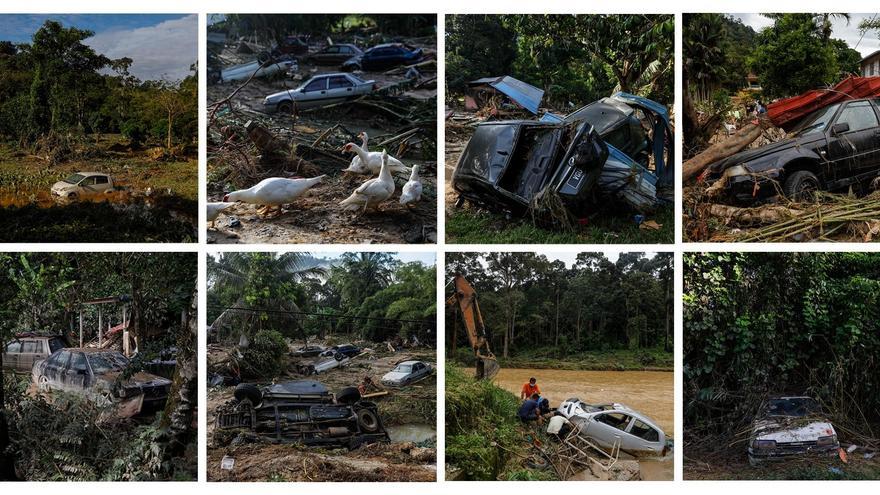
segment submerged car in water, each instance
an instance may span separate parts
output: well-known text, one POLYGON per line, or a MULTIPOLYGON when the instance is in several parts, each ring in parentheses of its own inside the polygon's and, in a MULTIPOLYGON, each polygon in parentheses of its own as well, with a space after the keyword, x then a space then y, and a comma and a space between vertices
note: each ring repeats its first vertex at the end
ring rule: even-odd
POLYGON ((592 441, 602 448, 612 451, 618 449, 634 456, 664 456, 667 451, 667 443, 665 434, 662 429, 646 416, 622 404, 617 403, 597 405, 586 404, 575 397, 561 403, 556 413, 566 418, 579 429, 579 435, 592 441))
POLYGON ((300 380, 280 383, 261 388, 251 384, 241 384, 236 387, 234 401, 217 412, 216 424, 219 429, 247 429, 276 442, 294 442, 306 445, 336 445, 353 449, 365 444, 389 441, 389 436, 383 425, 375 403, 363 400, 357 388, 347 387, 334 394, 322 383, 311 380, 300 380))
POLYGON ((127 377, 122 376, 130 364, 130 360, 118 351, 92 348, 63 348, 53 353, 47 358, 34 364, 32 374, 33 382, 41 392, 49 392, 57 390, 84 396, 103 406, 112 405, 116 406, 118 415, 124 417, 132 416, 142 413, 154 412, 164 407, 172 384, 171 380, 141 371, 127 377))
POLYGON ((767 460, 777 460, 814 453, 834 454, 840 446, 835 429, 825 416, 819 403, 810 397, 800 396, 789 397, 784 396, 768 398, 761 406, 752 426, 752 431, 748 449, 749 464, 755 465, 767 460))
POLYGON ((816 191, 841 191, 856 186, 864 186, 880 175, 880 99, 871 98, 835 103, 812 113, 796 126, 786 138, 778 142, 741 152, 710 165, 704 175, 707 182, 723 181, 713 186, 725 196, 740 203, 754 203, 781 194, 792 200, 810 199, 816 191))
POLYGON ((647 210, 668 199, 657 193, 658 189, 673 190, 674 137, 666 107, 650 100, 625 93, 617 93, 612 96, 587 105, 563 118, 547 114, 542 120, 490 121, 479 124, 461 156, 453 174, 452 185, 461 198, 491 209, 521 215, 552 194, 557 195, 564 206, 574 214, 583 214, 602 197, 620 199, 638 210, 647 210))
POLYGON ((409 360, 398 363, 393 370, 387 373, 382 377, 381 382, 384 386, 399 387, 405 386, 420 380, 430 375, 433 371, 431 365, 422 361, 409 360))

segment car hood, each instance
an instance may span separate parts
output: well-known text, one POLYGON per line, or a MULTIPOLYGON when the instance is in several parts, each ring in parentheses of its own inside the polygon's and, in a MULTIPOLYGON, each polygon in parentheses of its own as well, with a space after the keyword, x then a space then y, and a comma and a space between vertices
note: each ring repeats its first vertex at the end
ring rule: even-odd
POLYGON ((289 98, 294 98, 300 88, 298 88, 291 90, 286 90, 274 93, 269 95, 265 97, 266 100, 271 102, 289 98))
POLYGON ((720 173, 728 168, 746 163, 799 146, 808 145, 825 138, 823 136, 808 137, 796 137, 783 139, 783 140, 753 149, 742 151, 727 158, 714 163, 709 166, 709 170, 713 173, 720 173))
POLYGON ((821 437, 836 434, 833 427, 828 421, 797 422, 790 420, 776 420, 775 418, 757 421, 754 426, 754 435, 755 439, 766 440, 774 440, 778 443, 784 443, 814 441, 821 437))
POLYGON ((393 371, 385 374, 382 378, 383 381, 398 381, 404 379, 412 373, 395 372, 393 371))
MULTIPOLYGON (((141 387, 150 387, 167 386, 171 385, 172 381, 147 372, 141 371, 133 375, 120 383, 126 388, 141 387)), ((109 383, 115 383, 120 377, 122 372, 111 372, 98 376, 99 379, 109 383)))
POLYGON ((53 190, 60 190, 78 187, 74 184, 71 184, 67 182, 63 181, 56 181, 51 188, 53 190))

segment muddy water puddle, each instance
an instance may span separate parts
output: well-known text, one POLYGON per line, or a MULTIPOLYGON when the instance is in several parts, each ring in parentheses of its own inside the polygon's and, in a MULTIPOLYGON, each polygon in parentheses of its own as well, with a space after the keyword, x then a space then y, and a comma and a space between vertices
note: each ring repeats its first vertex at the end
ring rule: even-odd
POLYGON ((534 369, 510 369, 502 368, 494 379, 495 383, 519 397, 522 385, 534 376, 544 396, 549 399, 552 407, 569 398, 578 398, 585 402, 594 404, 615 402, 624 404, 646 415, 662 428, 669 439, 674 437, 674 372, 632 371, 589 371, 534 369))
POLYGON ((403 442, 410 442, 419 443, 434 439, 436 438, 436 431, 432 426, 423 424, 407 424, 387 427, 386 429, 392 442, 398 443, 403 442))

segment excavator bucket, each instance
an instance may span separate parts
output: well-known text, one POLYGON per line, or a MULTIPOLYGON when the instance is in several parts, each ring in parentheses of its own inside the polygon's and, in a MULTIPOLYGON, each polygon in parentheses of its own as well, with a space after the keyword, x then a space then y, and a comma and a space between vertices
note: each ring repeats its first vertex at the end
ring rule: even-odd
POLYGON ((479 380, 490 380, 496 376, 500 369, 500 366, 494 357, 484 357, 478 356, 476 359, 476 372, 475 377, 479 380))

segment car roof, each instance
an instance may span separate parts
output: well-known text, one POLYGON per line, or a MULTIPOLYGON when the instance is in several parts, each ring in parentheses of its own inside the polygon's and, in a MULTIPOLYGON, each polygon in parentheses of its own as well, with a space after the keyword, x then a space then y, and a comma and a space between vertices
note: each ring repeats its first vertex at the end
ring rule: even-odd
POLYGON ((109 353, 114 353, 121 354, 118 350, 112 349, 96 348, 74 347, 60 349, 59 351, 80 352, 88 354, 109 353))
POLYGON ((81 175, 85 177, 94 176, 104 176, 109 175, 105 173, 95 172, 76 172, 76 174, 81 175))
POLYGON ((395 42, 391 42, 393 43, 386 43, 373 46, 372 48, 378 48, 397 47, 404 47, 404 43, 395 42))
POLYGON ((412 365, 418 363, 422 362, 421 361, 415 360, 407 360, 409 361, 404 361, 397 364, 400 365, 412 365))

